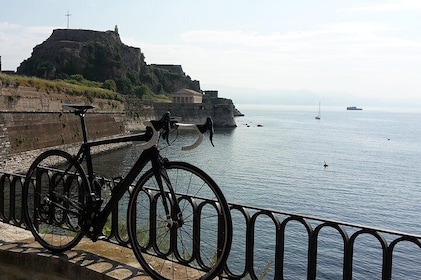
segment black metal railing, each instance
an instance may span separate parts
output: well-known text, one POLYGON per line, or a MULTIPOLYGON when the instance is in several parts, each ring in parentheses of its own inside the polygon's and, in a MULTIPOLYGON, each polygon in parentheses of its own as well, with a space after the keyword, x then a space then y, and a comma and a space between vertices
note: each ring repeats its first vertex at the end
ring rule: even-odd
MULTIPOLYGON (((230 203, 233 226, 233 235, 232 248, 222 278, 239 279, 397 279, 416 279, 421 273, 421 236, 413 235, 392 231, 312 217, 230 203)), ((3 173, 0 178, 0 221, 25 228, 22 211, 22 192, 24 176, 17 174, 3 173)), ((124 246, 128 246, 129 242, 126 229, 124 225, 126 212, 125 202, 124 201, 115 209, 108 225, 107 234, 109 241, 124 246)), ((100 183, 111 186, 110 181, 102 178, 100 183)))

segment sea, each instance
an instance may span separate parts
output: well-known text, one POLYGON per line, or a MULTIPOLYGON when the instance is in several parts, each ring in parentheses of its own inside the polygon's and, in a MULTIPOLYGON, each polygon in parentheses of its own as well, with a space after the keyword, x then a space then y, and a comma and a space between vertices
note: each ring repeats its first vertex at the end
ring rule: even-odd
MULTIPOLYGON (((190 151, 181 151, 182 146, 194 141, 191 135, 176 135, 170 145, 162 145, 161 153, 171 159, 188 161, 206 171, 218 183, 229 203, 238 204, 309 216, 401 232, 421 236, 421 110, 366 107, 359 111, 348 111, 345 106, 323 106, 320 120, 314 118, 318 113, 318 106, 290 106, 237 104, 236 106, 245 116, 236 118, 237 128, 216 128, 212 146, 207 137, 200 147, 190 151)), ((104 169, 107 175, 113 176, 126 173, 139 154, 135 145, 96 157, 98 170, 104 169)), ((411 268, 407 271, 400 272, 392 279, 418 279, 421 275, 421 261, 415 266, 403 263, 411 268)), ((370 266, 364 267, 364 261, 360 261, 362 267, 353 279, 381 279, 381 272, 371 270, 370 266)), ((340 274, 330 273, 331 267, 321 267, 317 279, 342 279, 340 274)), ((304 279, 305 271, 297 276, 293 271, 284 279, 304 279)), ((266 237, 264 232, 259 239, 263 247, 266 237)), ((234 253, 245 250, 233 248, 234 253)), ((418 247, 417 256, 421 258, 421 253, 418 247)), ((266 276, 270 279, 270 269, 266 276)), ((289 270, 295 270, 293 265, 289 270)))

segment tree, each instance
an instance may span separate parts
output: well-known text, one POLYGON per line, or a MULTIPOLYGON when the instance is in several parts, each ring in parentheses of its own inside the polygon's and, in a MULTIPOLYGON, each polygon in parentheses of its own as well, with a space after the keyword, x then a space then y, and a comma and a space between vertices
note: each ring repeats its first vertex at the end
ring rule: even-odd
POLYGON ((149 88, 145 85, 139 85, 141 86, 137 86, 134 88, 134 92, 137 97, 141 97, 147 93, 148 89, 149 88))
POLYGON ((129 94, 132 92, 133 88, 133 86, 130 80, 131 79, 125 78, 121 78, 116 81, 117 91, 123 94, 129 94))
POLYGON ((102 88, 111 90, 112 91, 116 92, 117 90, 117 86, 114 80, 110 79, 109 80, 105 80, 102 86, 102 88))

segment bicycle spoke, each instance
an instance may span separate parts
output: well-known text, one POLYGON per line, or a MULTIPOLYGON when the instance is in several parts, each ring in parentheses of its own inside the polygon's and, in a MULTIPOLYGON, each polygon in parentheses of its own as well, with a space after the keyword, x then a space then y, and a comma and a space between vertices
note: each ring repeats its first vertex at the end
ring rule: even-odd
MULTIPOLYGON (((216 276, 226 259, 231 238, 231 221, 228 207, 217 185, 202 171, 186 163, 170 163, 166 166, 165 179, 165 193, 162 194, 152 170, 146 172, 139 181, 135 188, 129 203, 129 233, 134 253, 141 264, 149 274, 158 279, 206 279, 216 276), (171 229, 167 227, 167 219, 162 200, 166 199, 171 209, 180 209, 183 221, 174 220, 171 229), (140 235, 136 234, 149 218, 151 222, 147 235, 151 238, 146 247, 140 235), (146 210, 151 211, 152 217, 139 212, 146 210), (171 196, 171 187, 174 192, 176 197, 171 196), (159 230, 159 228, 165 225, 165 229, 159 230), (173 207, 176 202, 179 207, 173 207), (196 237, 195 232, 200 233, 196 237)), ((177 215, 171 214, 174 219, 177 215)))
POLYGON ((67 250, 75 246, 83 236, 80 226, 81 211, 85 202, 84 192, 87 182, 86 177, 83 170, 80 166, 68 153, 57 150, 50 150, 43 153, 35 159, 28 172, 25 180, 23 200, 24 206, 24 211, 27 225, 38 242, 46 248, 52 251, 59 252, 67 250))

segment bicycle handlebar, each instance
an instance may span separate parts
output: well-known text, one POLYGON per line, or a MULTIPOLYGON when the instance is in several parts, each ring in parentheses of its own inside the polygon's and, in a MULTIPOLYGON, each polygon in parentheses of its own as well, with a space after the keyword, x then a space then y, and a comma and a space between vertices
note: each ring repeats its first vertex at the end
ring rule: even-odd
POLYGON ((137 146, 137 148, 141 150, 145 150, 150 148, 154 146, 158 142, 159 138, 159 132, 154 129, 150 129, 150 128, 154 126, 152 125, 151 121, 145 121, 144 123, 146 127, 149 128, 149 129, 147 129, 147 133, 151 134, 151 138, 146 142, 137 146))
POLYGON ((167 142, 169 145, 169 134, 172 128, 179 129, 194 130, 198 135, 198 137, 194 143, 190 145, 184 146, 182 147, 182 151, 191 150, 199 146, 203 140, 203 134, 209 130, 210 134, 210 141, 213 147, 213 137, 214 131, 212 118, 208 117, 205 123, 201 125, 191 124, 185 124, 177 122, 178 121, 171 120, 169 111, 159 120, 155 120, 145 121, 144 123, 147 128, 147 133, 151 133, 151 139, 145 143, 138 146, 142 149, 147 149, 153 146, 158 142, 160 133, 162 133, 162 136, 167 142))
POLYGON ((198 137, 194 143, 190 145, 184 146, 181 149, 184 151, 191 150, 199 146, 203 140, 203 134, 201 133, 200 132, 196 124, 188 124, 178 123, 174 125, 176 125, 178 129, 194 130, 197 133, 198 137))
POLYGON ((187 150, 191 150, 199 146, 203 140, 203 134, 207 131, 209 130, 210 134, 209 138, 212 145, 213 146, 214 146, 213 141, 213 136, 214 132, 213 123, 212 119, 209 116, 206 121, 203 125, 190 124, 176 123, 174 124, 180 129, 186 129, 193 130, 198 134, 198 138, 196 140, 193 144, 187 146, 183 146, 182 149, 183 151, 187 150))

